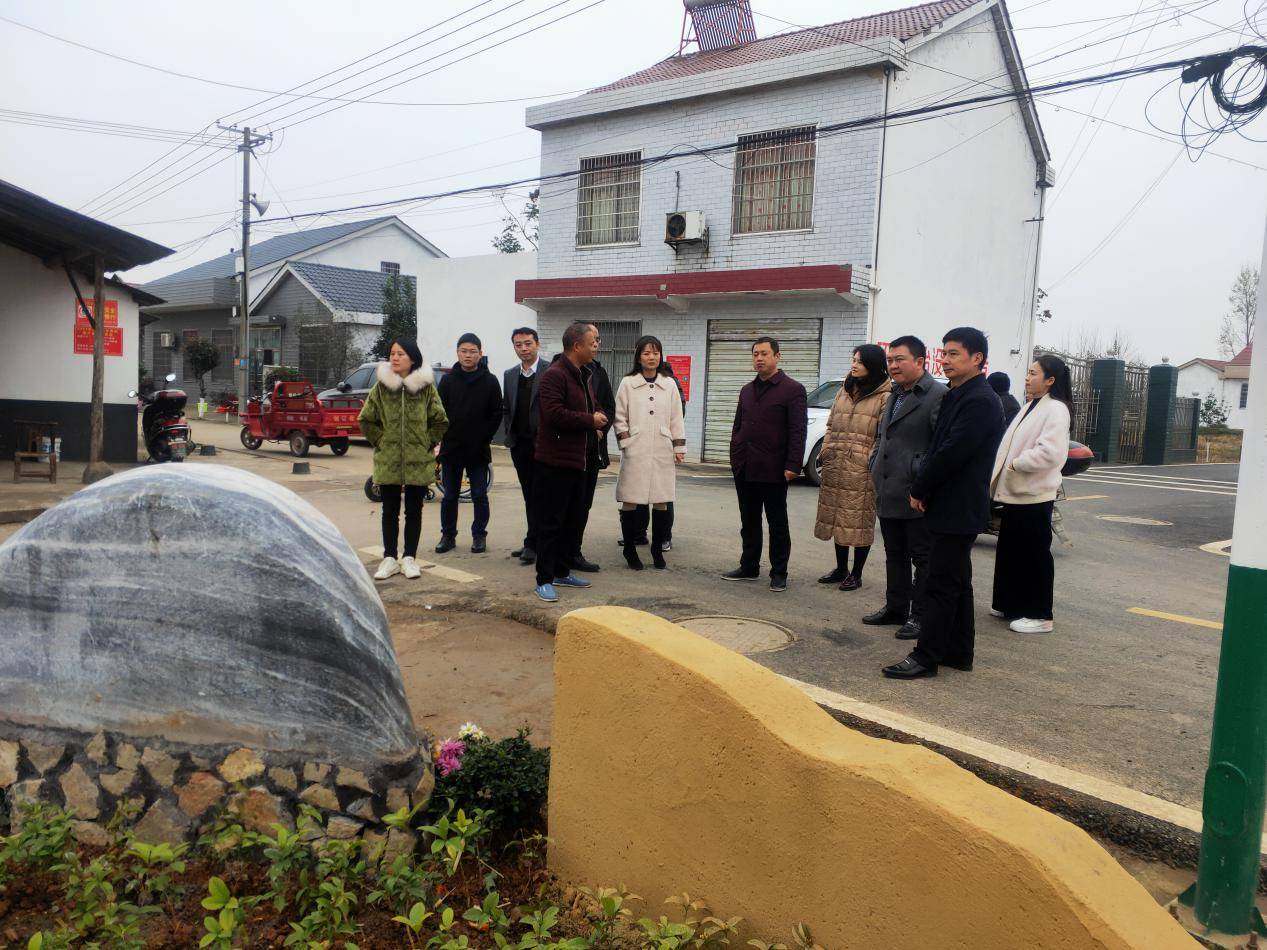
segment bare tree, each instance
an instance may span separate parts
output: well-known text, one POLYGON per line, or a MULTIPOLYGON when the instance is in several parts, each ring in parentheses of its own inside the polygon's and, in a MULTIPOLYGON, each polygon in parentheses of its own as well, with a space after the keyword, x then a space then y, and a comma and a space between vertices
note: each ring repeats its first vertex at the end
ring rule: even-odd
POLYGON ((1120 328, 1115 329, 1110 337, 1106 341, 1099 330, 1084 327, 1066 334, 1062 343, 1057 349, 1077 359, 1092 360, 1099 358, 1115 358, 1134 365, 1144 365, 1143 356, 1128 333, 1120 328))
POLYGON ((1232 359, 1251 342, 1256 318, 1259 276, 1259 270, 1249 265, 1243 265, 1237 275, 1228 298, 1232 308, 1222 319, 1219 336, 1219 345, 1222 355, 1232 359))
POLYGON ((502 233, 490 243, 500 253, 518 253, 525 250, 525 243, 535 251, 538 247, 539 219, 539 189, 535 189, 529 193, 528 200, 520 214, 516 214, 507 206, 504 194, 499 194, 498 198, 507 214, 502 218, 503 226, 502 233))

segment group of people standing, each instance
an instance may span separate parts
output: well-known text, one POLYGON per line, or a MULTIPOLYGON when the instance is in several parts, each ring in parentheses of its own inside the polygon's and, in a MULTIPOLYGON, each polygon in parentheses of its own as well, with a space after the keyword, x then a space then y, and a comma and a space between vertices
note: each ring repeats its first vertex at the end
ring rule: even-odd
MULTIPOLYGON (((1042 355, 1028 367, 1024 409, 1010 395, 1006 374, 984 375, 989 342, 975 327, 959 327, 942 337, 944 384, 928 372, 926 345, 913 335, 859 347, 832 406, 820 455, 822 478, 814 536, 834 543, 835 565, 818 580, 849 592, 860 588, 878 520, 885 547, 885 605, 862 618, 864 625, 896 625, 896 638, 916 642, 908 657, 882 670, 887 678, 912 679, 935 675, 940 666, 971 670, 975 645, 971 549, 997 505, 1000 519, 991 612, 1022 634, 1052 631, 1051 515, 1067 453, 1073 406, 1069 370, 1058 357, 1042 355)), ((458 495, 465 473, 473 503, 472 553, 486 551, 490 443, 502 425, 524 498, 527 532, 512 556, 535 568, 535 595, 549 604, 559 601, 558 589, 593 586, 577 573, 599 570, 580 550, 600 470, 607 467, 606 436, 612 428, 622 452, 616 492, 625 562, 633 571, 645 568, 636 547, 649 542, 654 567, 667 568, 675 498, 675 467, 685 459, 684 396, 655 336, 636 343, 634 364, 613 392, 607 372, 594 360, 601 343, 596 325, 577 321, 562 334, 563 351, 550 362, 540 358, 537 331, 520 327, 511 338, 520 362, 497 381, 486 368, 479 337, 466 333, 458 341, 457 361, 438 386, 412 340, 396 340, 361 411, 361 429, 374 448, 374 477, 383 492, 384 558, 374 577, 416 576, 422 500, 438 459, 443 492, 439 554, 456 547, 458 495), (405 508, 404 557, 397 559, 401 501, 405 508)), ((770 591, 786 591, 791 544, 786 488, 800 474, 807 430, 806 389, 780 369, 779 341, 763 336, 752 344, 753 379, 739 393, 729 455, 740 513, 742 549, 739 567, 721 576, 730 582, 759 578, 764 522, 769 532, 770 591)))

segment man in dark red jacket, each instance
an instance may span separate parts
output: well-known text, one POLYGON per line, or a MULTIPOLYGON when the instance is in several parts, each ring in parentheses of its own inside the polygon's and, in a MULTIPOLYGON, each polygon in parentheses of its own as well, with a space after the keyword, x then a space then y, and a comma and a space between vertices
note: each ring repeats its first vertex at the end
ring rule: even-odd
POLYGON ((791 544, 787 510, 787 486, 801 471, 807 431, 807 399, 805 387, 779 369, 779 344, 774 338, 762 336, 752 346, 752 358, 757 377, 742 388, 732 431, 730 458, 738 497, 741 519, 742 554, 739 568, 721 576, 728 581, 757 580, 763 543, 762 509, 769 526, 770 591, 785 592, 791 544))
POLYGON ((599 348, 598 330, 593 324, 572 323, 562 335, 563 352, 542 375, 537 396, 539 421, 535 452, 536 471, 533 484, 533 519, 537 532, 536 595, 548 604, 558 602, 558 586, 584 588, 592 583, 572 574, 572 559, 579 548, 579 539, 587 506, 587 468, 595 464, 597 435, 608 425, 608 416, 599 409, 589 366, 599 348))

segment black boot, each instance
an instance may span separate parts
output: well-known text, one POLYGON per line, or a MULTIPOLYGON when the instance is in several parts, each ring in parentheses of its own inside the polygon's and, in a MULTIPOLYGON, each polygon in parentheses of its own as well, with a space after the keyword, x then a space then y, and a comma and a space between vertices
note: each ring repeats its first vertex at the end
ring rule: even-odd
POLYGON ((668 511, 654 508, 651 513, 651 524, 652 530, 650 548, 654 565, 658 569, 665 569, 667 565, 664 555, 663 544, 668 531, 668 511))
POLYGON ((619 516, 622 534, 624 556, 629 568, 640 571, 644 568, 637 551, 635 541, 635 534, 637 529, 634 523, 637 512, 623 509, 619 511, 619 516))

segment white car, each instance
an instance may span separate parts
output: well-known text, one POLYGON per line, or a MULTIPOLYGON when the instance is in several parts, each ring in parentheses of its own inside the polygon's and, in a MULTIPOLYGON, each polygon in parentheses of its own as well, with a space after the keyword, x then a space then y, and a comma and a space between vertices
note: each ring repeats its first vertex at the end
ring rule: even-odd
POLYGON ((821 485, 821 467, 819 457, 826 432, 830 409, 843 382, 841 379, 834 379, 823 383, 807 395, 807 427, 806 452, 803 464, 803 472, 808 481, 815 486, 821 485))

